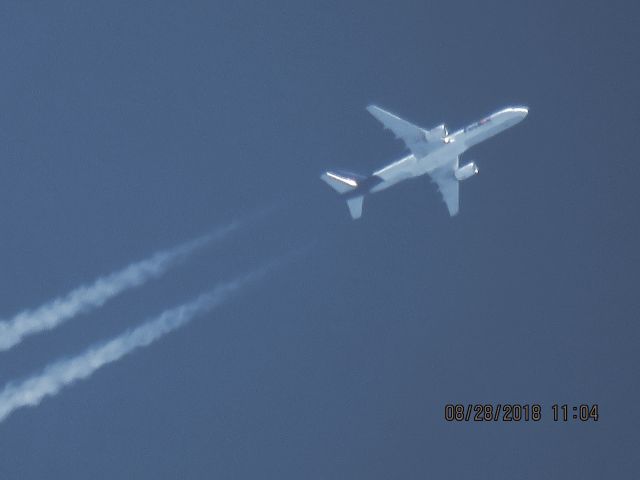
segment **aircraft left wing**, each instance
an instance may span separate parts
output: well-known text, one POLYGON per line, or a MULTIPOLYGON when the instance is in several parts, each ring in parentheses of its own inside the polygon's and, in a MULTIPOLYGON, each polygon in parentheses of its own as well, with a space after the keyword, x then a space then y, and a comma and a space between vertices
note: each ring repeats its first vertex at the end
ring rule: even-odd
POLYGON ((430 131, 425 130, 382 109, 374 105, 367 106, 368 112, 384 125, 384 127, 390 130, 394 133, 395 137, 401 139, 416 157, 423 157, 432 151, 435 147, 434 143, 447 135, 446 128, 442 125, 430 131))
MULTIPOLYGON (((436 183, 449 212, 450 216, 456 216, 459 210, 459 181, 455 178, 454 169, 443 168, 430 174, 432 181, 436 183)), ((456 169, 458 165, 458 161, 456 158, 455 167, 456 169)))

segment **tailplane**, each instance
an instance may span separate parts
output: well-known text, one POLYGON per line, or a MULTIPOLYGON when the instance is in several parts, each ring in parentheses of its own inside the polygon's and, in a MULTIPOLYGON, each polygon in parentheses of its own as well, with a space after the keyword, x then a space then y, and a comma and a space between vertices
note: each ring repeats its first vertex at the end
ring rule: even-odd
MULTIPOLYGON (((353 192, 358 186, 358 181, 352 176, 330 172, 325 172, 321 177, 322 180, 340 194, 346 194, 349 192, 353 192)), ((352 218, 357 219, 361 217, 364 197, 363 195, 355 196, 349 195, 346 201, 352 218)))
POLYGON ((357 188, 358 184, 356 180, 348 177, 344 175, 331 172, 326 172, 320 177, 324 181, 336 191, 341 194, 352 190, 357 188))

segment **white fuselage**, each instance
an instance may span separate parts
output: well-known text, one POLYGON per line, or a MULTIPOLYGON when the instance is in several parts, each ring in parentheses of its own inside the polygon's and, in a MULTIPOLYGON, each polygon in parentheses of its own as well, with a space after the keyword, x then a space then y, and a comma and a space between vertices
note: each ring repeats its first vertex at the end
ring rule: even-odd
POLYGON ((499 111, 445 137, 438 141, 430 152, 418 159, 413 153, 374 172, 374 176, 383 180, 371 188, 370 192, 374 193, 385 189, 401 181, 426 174, 431 174, 435 171, 444 168, 449 168, 454 172, 458 167, 458 157, 471 147, 509 128, 523 120, 529 111, 525 108, 517 107, 511 107, 499 111))

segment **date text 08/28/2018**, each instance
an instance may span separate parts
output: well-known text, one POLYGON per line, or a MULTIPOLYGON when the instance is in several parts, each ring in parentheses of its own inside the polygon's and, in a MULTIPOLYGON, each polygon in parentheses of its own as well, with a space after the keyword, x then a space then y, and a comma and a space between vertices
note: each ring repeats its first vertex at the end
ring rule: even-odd
POLYGON ((577 405, 565 404, 553 404, 547 411, 547 415, 543 414, 545 410, 541 404, 488 404, 446 404, 444 410, 444 420, 451 422, 530 422, 538 422, 544 418, 550 418, 556 422, 568 422, 573 421, 580 422, 599 421, 599 404, 581 404, 577 405))

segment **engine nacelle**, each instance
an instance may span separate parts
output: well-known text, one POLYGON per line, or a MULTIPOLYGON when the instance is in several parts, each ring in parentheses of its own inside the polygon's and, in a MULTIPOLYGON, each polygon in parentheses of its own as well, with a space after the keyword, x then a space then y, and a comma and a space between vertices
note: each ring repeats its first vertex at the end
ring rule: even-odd
POLYGON ((471 162, 466 165, 455 170, 454 174, 456 179, 459 181, 465 180, 474 175, 478 173, 478 168, 474 162, 471 162))
POLYGON ((440 137, 441 138, 445 137, 448 135, 448 131, 446 125, 442 124, 431 129, 430 132, 431 133, 440 137))
POLYGON ((424 135, 425 139, 429 142, 436 142, 441 140, 448 136, 448 131, 445 125, 443 124, 428 130, 423 130, 424 135))

